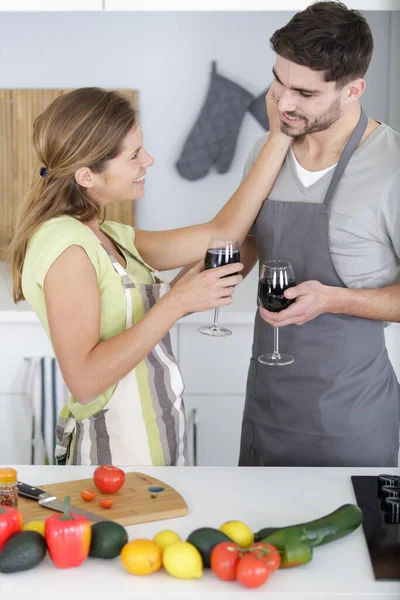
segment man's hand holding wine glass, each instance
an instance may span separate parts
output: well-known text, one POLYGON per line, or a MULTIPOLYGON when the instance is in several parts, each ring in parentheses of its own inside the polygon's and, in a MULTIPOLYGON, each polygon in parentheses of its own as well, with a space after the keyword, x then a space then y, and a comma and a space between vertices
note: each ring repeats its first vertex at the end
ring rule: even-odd
POLYGON ((297 300, 287 308, 278 313, 271 312, 260 306, 259 310, 263 320, 274 327, 282 327, 293 324, 300 325, 312 320, 324 313, 333 312, 337 312, 337 304, 334 299, 337 293, 336 288, 324 285, 317 281, 310 280, 301 283, 284 291, 285 298, 297 300))

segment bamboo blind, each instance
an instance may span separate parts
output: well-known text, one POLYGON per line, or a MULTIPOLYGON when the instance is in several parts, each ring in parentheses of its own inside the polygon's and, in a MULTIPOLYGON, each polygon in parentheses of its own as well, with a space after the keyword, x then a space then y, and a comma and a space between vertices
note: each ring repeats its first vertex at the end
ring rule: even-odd
MULTIPOLYGON (((4 250, 10 240, 12 233, 14 215, 18 206, 28 191, 31 181, 33 170, 37 165, 32 144, 32 130, 34 119, 59 95, 70 90, 52 89, 0 89, 0 256, 0 260, 4 258, 4 250)), ((120 202, 108 207, 106 218, 134 226, 135 222, 135 207, 134 202, 120 202)), ((118 90, 128 97, 136 110, 138 109, 138 92, 131 90, 118 90)))

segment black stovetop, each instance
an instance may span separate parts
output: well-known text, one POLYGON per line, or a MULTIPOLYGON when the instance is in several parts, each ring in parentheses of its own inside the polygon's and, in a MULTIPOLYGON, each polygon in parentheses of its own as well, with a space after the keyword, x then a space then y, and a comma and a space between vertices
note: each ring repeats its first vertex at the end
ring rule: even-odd
MULTIPOLYGON (((378 486, 378 476, 352 476, 351 478, 356 496, 357 502, 363 513, 363 527, 376 580, 400 580, 400 523, 398 517, 391 517, 387 509, 386 501, 378 490, 385 481, 381 478, 378 486)), ((400 489, 400 483, 398 479, 392 483, 400 489)))

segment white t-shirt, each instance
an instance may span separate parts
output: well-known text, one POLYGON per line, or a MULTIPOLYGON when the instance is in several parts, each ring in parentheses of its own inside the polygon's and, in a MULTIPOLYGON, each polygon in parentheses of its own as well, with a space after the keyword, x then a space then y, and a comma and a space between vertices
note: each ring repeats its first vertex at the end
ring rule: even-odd
POLYGON ((294 153, 291 144, 290 148, 290 152, 292 155, 296 168, 297 174, 301 182, 304 187, 308 187, 316 182, 328 172, 337 165, 332 165, 332 166, 322 170, 316 171, 310 171, 306 169, 298 162, 294 153))

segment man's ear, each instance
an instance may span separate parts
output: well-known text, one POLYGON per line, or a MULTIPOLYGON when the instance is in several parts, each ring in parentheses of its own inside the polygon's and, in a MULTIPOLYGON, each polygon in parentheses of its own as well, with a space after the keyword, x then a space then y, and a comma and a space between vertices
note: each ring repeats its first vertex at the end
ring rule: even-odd
POLYGON ((360 78, 355 80, 354 80, 345 86, 345 102, 347 103, 355 101, 360 99, 360 98, 364 92, 366 87, 366 81, 360 78))
POLYGON ((75 179, 77 183, 81 186, 86 188, 89 189, 93 188, 94 184, 94 177, 92 171, 87 167, 83 167, 78 169, 75 173, 75 179))

